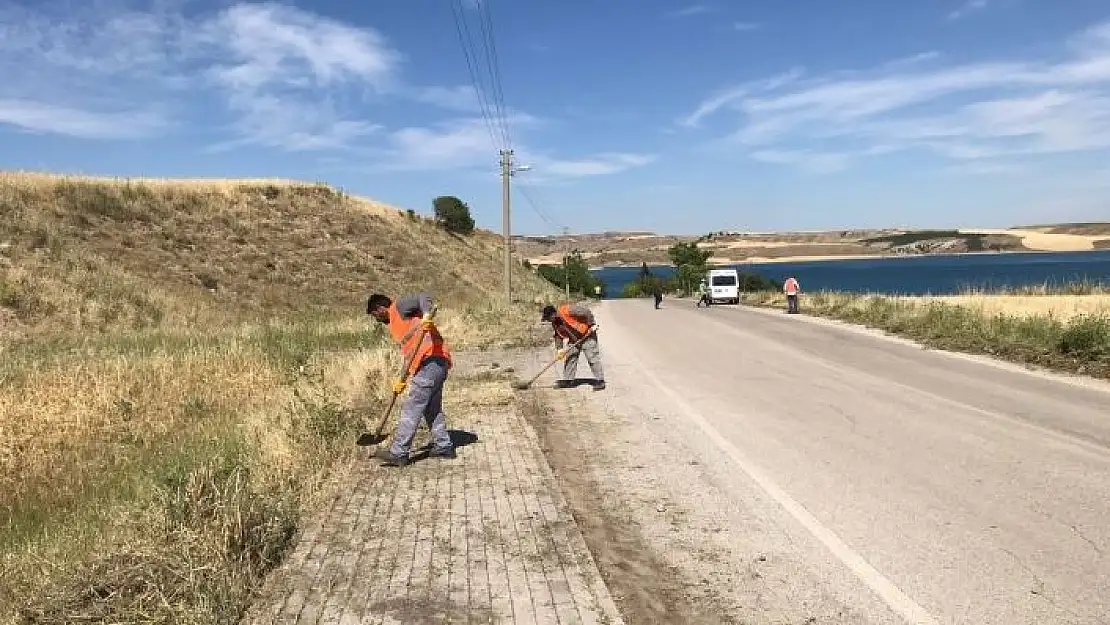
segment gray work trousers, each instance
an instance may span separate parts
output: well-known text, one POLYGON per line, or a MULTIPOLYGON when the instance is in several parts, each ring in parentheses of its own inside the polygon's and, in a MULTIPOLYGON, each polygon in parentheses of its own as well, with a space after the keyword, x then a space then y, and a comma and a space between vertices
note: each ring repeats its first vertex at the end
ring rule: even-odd
POLYGON ((787 295, 788 313, 794 314, 799 312, 798 303, 798 295, 787 295))
POLYGON ((452 445, 442 407, 443 387, 447 378, 448 372, 446 361, 440 357, 427 358, 409 381, 410 390, 402 405, 400 419, 390 451, 394 456, 407 457, 421 419, 427 423, 431 432, 434 446, 438 450, 450 449, 452 445))
POLYGON ((564 362, 564 380, 574 380, 580 354, 584 353, 594 377, 597 381, 604 381, 604 375, 601 357, 598 342, 596 337, 591 336, 584 341, 577 349, 573 347, 569 348, 564 362))

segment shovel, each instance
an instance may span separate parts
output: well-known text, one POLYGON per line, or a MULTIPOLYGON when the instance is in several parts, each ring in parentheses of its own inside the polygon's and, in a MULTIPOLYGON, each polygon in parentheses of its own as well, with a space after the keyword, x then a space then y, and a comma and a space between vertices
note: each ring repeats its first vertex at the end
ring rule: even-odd
MULTIPOLYGON (((513 388, 520 390, 526 390, 542 375, 553 365, 563 359, 557 356, 556 358, 543 367, 537 374, 527 381, 525 382, 518 381, 513 383, 513 388)), ((572 345, 567 351, 569 354, 569 349, 576 349, 582 345, 586 339, 593 335, 592 331, 588 333, 572 345)))
MULTIPOLYGON (((391 399, 373 434, 365 434, 360 437, 358 444, 362 446, 368 446, 377 445, 383 442, 386 438, 383 433, 386 424, 399 395, 397 392, 393 392, 391 399)), ((403 382, 407 381, 412 362, 419 350, 420 345, 423 343, 427 331, 421 328, 420 333, 420 339, 417 345, 411 356, 405 359, 404 366, 399 379, 403 382)), ((429 314, 429 318, 434 319, 437 309, 435 307, 429 314)))

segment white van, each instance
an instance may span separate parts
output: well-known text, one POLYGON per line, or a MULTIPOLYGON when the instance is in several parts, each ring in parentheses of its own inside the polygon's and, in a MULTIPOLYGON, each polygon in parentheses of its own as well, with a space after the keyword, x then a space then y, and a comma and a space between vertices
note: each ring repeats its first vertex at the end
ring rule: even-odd
POLYGON ((709 295, 712 303, 724 302, 738 305, 740 296, 739 285, 739 272, 735 269, 712 269, 707 274, 707 279, 710 292, 709 295))

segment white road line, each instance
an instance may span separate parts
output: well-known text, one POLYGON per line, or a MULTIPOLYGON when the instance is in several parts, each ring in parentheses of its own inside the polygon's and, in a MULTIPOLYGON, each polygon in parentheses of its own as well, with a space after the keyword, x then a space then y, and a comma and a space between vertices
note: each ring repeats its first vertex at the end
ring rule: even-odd
POLYGON ((700 413, 650 371, 631 350, 628 357, 638 366, 638 372, 650 381, 655 388, 666 394, 685 415, 699 427, 714 444, 724 452, 766 493, 780 505, 893 610, 912 625, 940 625, 935 618, 862 557, 775 483, 756 465, 748 460, 740 449, 720 434, 700 413))

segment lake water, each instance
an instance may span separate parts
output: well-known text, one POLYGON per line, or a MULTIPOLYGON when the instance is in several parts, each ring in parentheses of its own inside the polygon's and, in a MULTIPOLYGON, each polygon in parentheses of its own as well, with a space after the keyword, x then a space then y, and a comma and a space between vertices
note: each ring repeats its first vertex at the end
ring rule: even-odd
MULTIPOLYGON (((941 255, 763 264, 743 264, 729 266, 741 271, 766 276, 780 284, 789 274, 796 276, 804 290, 811 292, 825 290, 913 295, 958 293, 970 289, 992 289, 1046 284, 1057 285, 1081 281, 1110 284, 1110 250, 1089 252, 941 255)), ((637 279, 640 267, 599 268, 592 272, 603 282, 607 297, 618 297, 625 285, 637 279)), ((672 267, 652 267, 651 271, 656 275, 667 277, 674 273, 672 267)))

